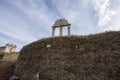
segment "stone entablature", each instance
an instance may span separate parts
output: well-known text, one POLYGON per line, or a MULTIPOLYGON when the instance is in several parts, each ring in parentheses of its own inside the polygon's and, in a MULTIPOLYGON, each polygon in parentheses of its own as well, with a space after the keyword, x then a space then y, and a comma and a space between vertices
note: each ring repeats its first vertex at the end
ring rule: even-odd
POLYGON ((17 46, 9 43, 7 44, 5 45, 7 46, 0 47, 0 52, 11 53, 16 52, 16 50, 17 46))

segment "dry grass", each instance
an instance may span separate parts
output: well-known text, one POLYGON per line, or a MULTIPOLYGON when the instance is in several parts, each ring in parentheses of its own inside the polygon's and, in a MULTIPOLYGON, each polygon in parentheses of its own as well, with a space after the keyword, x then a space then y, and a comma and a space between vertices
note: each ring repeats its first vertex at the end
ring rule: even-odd
POLYGON ((40 80, 120 80, 120 32, 108 32, 104 33, 86 36, 76 36, 66 37, 46 38, 42 39, 32 43, 26 46, 21 50, 20 55, 18 59, 17 65, 15 71, 15 75, 19 76, 21 80, 33 80, 37 77, 34 76, 39 73, 39 76, 40 80), (45 47, 49 44, 52 46, 49 48, 45 47))

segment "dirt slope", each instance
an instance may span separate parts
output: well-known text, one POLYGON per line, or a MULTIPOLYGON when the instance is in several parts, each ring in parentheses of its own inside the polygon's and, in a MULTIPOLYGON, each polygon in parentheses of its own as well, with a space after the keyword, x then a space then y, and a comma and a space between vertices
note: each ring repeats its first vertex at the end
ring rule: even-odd
POLYGON ((0 53, 0 80, 9 80, 9 79, 13 74, 15 66, 15 63, 17 59, 18 55, 18 53, 8 53, 10 54, 4 53, 0 53))
POLYGON ((120 32, 108 32, 104 33, 86 36, 73 36, 69 38, 68 37, 64 37, 48 38, 39 40, 28 45, 24 47, 23 48, 20 53, 20 55, 18 59, 17 64, 14 75, 18 76, 20 79, 21 80, 38 80, 37 77, 40 80, 120 80, 120 32))

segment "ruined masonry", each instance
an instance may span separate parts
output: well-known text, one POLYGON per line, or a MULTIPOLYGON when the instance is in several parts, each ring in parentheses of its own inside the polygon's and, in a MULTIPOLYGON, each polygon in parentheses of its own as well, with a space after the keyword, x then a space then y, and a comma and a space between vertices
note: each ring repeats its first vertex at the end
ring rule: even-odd
POLYGON ((72 36, 71 35, 71 24, 64 18, 62 19, 58 19, 54 24, 52 27, 52 37, 55 37, 55 30, 56 28, 60 28, 60 38, 62 35, 63 31, 63 27, 66 27, 67 25, 68 29, 68 37, 72 36))
POLYGON ((7 46, 4 46, 0 47, 0 52, 10 53, 15 52, 16 52, 16 50, 17 46, 9 43, 7 44, 5 45, 7 46))

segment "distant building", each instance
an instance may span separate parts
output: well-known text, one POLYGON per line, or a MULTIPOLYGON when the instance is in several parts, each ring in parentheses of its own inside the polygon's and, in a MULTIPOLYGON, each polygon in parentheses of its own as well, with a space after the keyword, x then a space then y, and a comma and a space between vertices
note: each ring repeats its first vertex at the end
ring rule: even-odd
POLYGON ((5 45, 7 46, 4 46, 0 47, 0 52, 10 53, 15 52, 16 52, 16 50, 17 46, 9 43, 7 44, 5 45))

